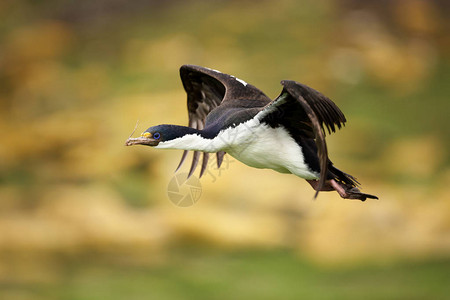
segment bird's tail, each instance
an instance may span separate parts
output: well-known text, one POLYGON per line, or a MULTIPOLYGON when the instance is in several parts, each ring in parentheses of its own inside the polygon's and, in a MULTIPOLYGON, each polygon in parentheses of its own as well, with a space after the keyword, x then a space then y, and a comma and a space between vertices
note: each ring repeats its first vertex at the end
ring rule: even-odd
POLYGON ((360 184, 355 177, 342 171, 338 169, 332 165, 331 164, 328 168, 330 174, 329 175, 329 179, 333 179, 340 183, 351 186, 352 187, 356 187, 360 186, 360 184))

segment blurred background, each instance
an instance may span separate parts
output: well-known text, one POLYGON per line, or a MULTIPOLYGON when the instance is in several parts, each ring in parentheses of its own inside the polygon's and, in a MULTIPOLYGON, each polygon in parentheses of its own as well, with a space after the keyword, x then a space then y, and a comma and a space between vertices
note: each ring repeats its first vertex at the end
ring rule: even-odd
MULTIPOLYGON (((0 299, 290 299, 309 298, 332 299, 445 299, 450 293, 450 118, 450 73, 449 2, 441 0, 365 1, 350 0, 298 1, 174 1, 143 0, 53 1, 4 0, 0 2, 0 236, 0 299), (140 119, 137 134, 158 123, 187 124, 186 97, 177 72, 182 64, 199 64, 233 74, 254 85, 274 99, 281 90, 280 79, 291 79, 307 84, 333 99, 345 113, 348 120, 346 128, 328 137, 330 157, 338 167, 359 178, 365 192, 378 195, 381 200, 361 202, 341 199, 336 193, 322 193, 313 201, 314 190, 303 180, 271 171, 252 169, 228 156, 220 170, 211 165, 201 181, 202 195, 195 205, 185 208, 174 205, 166 194, 182 151, 164 151, 143 147, 124 147, 124 142, 140 119)), ((189 170, 188 162, 181 172, 189 170)))

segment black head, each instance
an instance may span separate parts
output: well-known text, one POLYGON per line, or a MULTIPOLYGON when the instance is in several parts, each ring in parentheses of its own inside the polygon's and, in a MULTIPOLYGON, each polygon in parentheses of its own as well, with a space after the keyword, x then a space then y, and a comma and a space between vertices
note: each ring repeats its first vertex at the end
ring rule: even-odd
POLYGON ((169 141, 183 136, 187 134, 194 133, 195 129, 187 127, 174 125, 168 125, 164 124, 162 125, 152 126, 142 133, 141 137, 135 138, 130 138, 126 141, 126 145, 129 146, 138 144, 142 145, 153 146, 157 146, 159 143, 169 141))

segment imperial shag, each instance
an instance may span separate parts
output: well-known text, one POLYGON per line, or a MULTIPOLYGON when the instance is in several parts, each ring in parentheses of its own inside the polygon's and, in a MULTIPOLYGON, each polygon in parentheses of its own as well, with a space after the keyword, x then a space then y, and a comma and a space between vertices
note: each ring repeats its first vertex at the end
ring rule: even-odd
POLYGON ((257 168, 267 168, 283 173, 290 173, 307 180, 316 191, 315 198, 319 191, 329 191, 336 190, 342 198, 365 200, 367 198, 378 199, 376 196, 360 192, 358 180, 336 168, 329 159, 325 139, 325 127, 331 133, 345 124, 346 118, 339 108, 328 98, 319 92, 303 84, 288 80, 280 81, 284 89, 274 101, 267 97, 262 91, 240 79, 212 69, 191 65, 183 65, 180 70, 180 74, 184 88, 187 93, 187 103, 190 127, 174 125, 159 125, 148 128, 139 138, 130 138, 125 142, 128 146, 140 144, 160 148, 180 149, 185 150, 177 169, 183 164, 189 150, 194 151, 193 160, 189 173, 191 177, 198 164, 201 151, 203 155, 200 178, 204 172, 208 164, 209 153, 216 153, 219 168, 226 153, 247 165, 257 168))

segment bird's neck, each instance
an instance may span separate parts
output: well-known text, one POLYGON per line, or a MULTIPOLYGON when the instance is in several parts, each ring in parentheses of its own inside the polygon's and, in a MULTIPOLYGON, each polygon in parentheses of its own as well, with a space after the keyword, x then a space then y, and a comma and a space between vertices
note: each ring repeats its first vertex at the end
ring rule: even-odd
POLYGON ((173 137, 167 141, 159 143, 155 148, 177 149, 198 151, 214 153, 212 152, 224 151, 228 152, 237 146, 244 149, 247 145, 252 143, 259 137, 265 135, 261 132, 256 129, 260 128, 259 121, 251 119, 251 120, 238 125, 220 131, 215 133, 196 129, 188 127, 171 125, 176 127, 171 131, 175 133, 173 137))
POLYGON ((209 136, 208 134, 201 130, 196 129, 189 127, 173 125, 174 136, 169 140, 160 143, 154 148, 169 149, 192 150, 196 151, 211 152, 216 152, 222 150, 217 147, 218 145, 214 143, 214 138, 209 136))

